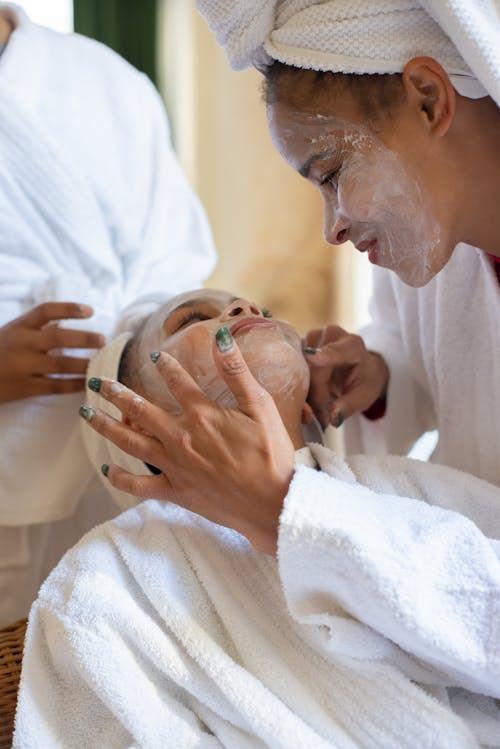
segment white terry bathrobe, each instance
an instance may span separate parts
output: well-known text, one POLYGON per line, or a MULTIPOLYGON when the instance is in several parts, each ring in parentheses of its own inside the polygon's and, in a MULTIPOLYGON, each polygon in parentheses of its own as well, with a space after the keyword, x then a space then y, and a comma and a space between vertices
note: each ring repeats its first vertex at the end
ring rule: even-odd
MULTIPOLYGON (((16 720, 14 749, 79 749, 83 746, 111 749, 177 749, 186 747, 241 749, 470 749, 500 747, 500 519, 495 507, 498 489, 456 470, 401 458, 354 457, 345 462, 324 447, 311 445, 312 455, 322 470, 316 470, 307 449, 298 452, 296 469, 280 520, 278 561, 255 551, 243 537, 170 504, 150 500, 93 530, 66 555, 42 587, 30 614, 16 720)), ((100 457, 144 474, 144 465, 109 448, 100 457)))
MULTIPOLYGON (((110 334, 124 308, 142 298, 157 294, 160 298, 199 286, 212 270, 215 254, 205 215, 181 171, 169 141, 168 126, 161 101, 149 80, 104 46, 78 35, 63 35, 31 23, 20 9, 0 4, 0 11, 16 26, 0 59, 0 326, 43 301, 74 301, 93 305, 96 315, 79 326, 110 334)), ((97 522, 114 514, 114 506, 101 489, 94 493, 90 485, 93 474, 82 445, 77 413, 83 394, 34 398, 0 405, 0 625, 26 614, 41 582, 64 551, 97 522)), ((151 309, 154 300, 134 308, 134 316, 151 309)))

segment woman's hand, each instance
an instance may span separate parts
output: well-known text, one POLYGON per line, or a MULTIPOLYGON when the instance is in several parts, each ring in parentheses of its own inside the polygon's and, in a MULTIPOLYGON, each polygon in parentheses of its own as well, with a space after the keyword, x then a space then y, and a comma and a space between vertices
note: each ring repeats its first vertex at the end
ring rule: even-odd
POLYGON ((323 428, 329 425, 340 426, 346 418, 356 412, 366 411, 376 401, 385 395, 389 378, 389 371, 386 363, 381 355, 367 350, 361 336, 349 333, 338 326, 328 325, 319 330, 313 330, 307 333, 303 341, 305 354, 310 368, 311 379, 308 400, 323 428))
POLYGON ((209 400, 191 377, 172 356, 161 352, 155 365, 180 407, 176 412, 167 412, 110 380, 94 380, 91 384, 105 399, 114 404, 133 427, 115 420, 101 411, 83 407, 80 412, 93 428, 126 452, 160 469, 163 474, 155 476, 135 476, 115 466, 110 466, 107 475, 114 487, 139 497, 169 500, 221 525, 233 528, 247 537, 256 548, 268 554, 276 554, 279 517, 294 469, 294 448, 273 399, 252 376, 237 346, 234 342, 230 351, 221 352, 214 345, 214 357, 221 376, 236 398, 238 409, 224 408, 209 400))
POLYGON ((50 324, 57 320, 89 318, 93 313, 92 308, 74 303, 44 303, 0 328, 0 403, 35 396, 62 393, 72 393, 83 389, 88 359, 55 354, 54 350, 71 348, 84 349, 95 349, 103 346, 104 338, 101 334, 63 328, 50 324), (78 375, 71 378, 58 378, 53 375, 78 375))

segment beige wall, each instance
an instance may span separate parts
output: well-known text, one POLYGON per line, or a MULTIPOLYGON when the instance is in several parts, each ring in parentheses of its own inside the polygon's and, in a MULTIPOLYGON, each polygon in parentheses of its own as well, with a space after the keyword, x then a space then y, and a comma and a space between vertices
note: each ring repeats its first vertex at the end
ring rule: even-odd
POLYGON ((273 314, 287 318, 302 332, 332 320, 349 327, 358 321, 352 302, 359 273, 353 273, 354 254, 347 248, 332 248, 322 239, 322 208, 319 193, 283 162, 271 142, 260 92, 261 76, 254 70, 235 73, 230 70, 224 55, 205 23, 185 0, 167 0, 161 32, 165 57, 162 68, 165 74, 164 86, 180 158, 208 213, 219 252, 219 266, 208 284, 237 292, 269 308, 273 314))

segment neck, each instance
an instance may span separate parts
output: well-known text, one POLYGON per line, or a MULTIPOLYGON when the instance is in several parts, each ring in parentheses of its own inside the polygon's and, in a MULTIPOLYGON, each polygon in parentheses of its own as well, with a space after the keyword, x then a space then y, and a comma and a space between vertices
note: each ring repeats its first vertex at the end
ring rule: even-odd
POLYGON ((468 102, 466 137, 459 159, 468 180, 464 186, 461 204, 458 208, 458 225, 460 236, 458 240, 474 246, 500 258, 500 207, 499 203, 500 189, 500 110, 491 98, 468 102))
POLYGON ((275 401, 282 420, 293 444, 295 451, 305 446, 305 443, 302 430, 302 404, 299 410, 293 400, 293 397, 283 402, 275 401))

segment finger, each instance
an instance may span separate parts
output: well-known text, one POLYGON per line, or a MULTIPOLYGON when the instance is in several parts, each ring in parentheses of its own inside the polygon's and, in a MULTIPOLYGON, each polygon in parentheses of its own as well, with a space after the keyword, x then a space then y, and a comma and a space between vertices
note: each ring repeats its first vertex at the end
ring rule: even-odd
POLYGON ((108 466, 104 465, 101 469, 103 473, 114 487, 119 490, 130 494, 141 499, 156 499, 165 500, 169 499, 170 489, 170 485, 166 477, 162 474, 151 476, 148 475, 140 476, 133 474, 115 465, 108 466))
MULTIPOLYGON (((146 432, 159 438, 164 437, 169 440, 175 438, 174 431, 175 424, 171 415, 165 410, 155 405, 120 383, 106 378, 92 378, 87 382, 90 388, 119 409, 123 416, 146 432)), ((151 457, 144 459, 148 462, 157 465, 151 457)))
POLYGON ((47 326, 41 330, 31 333, 34 337, 33 342, 35 349, 41 351, 48 351, 54 349, 64 349, 68 348, 87 349, 98 349, 103 347, 106 341, 105 336, 99 333, 95 332, 61 328, 57 326, 47 326))
POLYGON ((85 386, 85 378, 62 379, 41 377, 31 377, 19 384, 19 387, 12 391, 9 396, 8 400, 17 400, 30 397, 75 393, 84 390, 85 386))
POLYGON ((312 329, 306 333, 302 340, 303 347, 308 348, 316 348, 321 335, 321 329, 312 329))
POLYGON ((128 454, 150 464, 160 467, 164 459, 164 451, 160 442, 153 437, 136 431, 129 426, 115 419, 100 409, 84 404, 79 408, 79 415, 97 432, 128 454))
POLYGON ((346 414, 342 407, 342 403, 336 401, 332 407, 330 411, 329 419, 329 423, 336 428, 340 428, 343 424, 345 420, 350 414, 346 414))
POLYGON ((79 319, 91 317, 94 311, 90 306, 69 302, 49 302, 39 305, 24 315, 24 320, 27 325, 34 328, 39 328, 53 320, 64 319, 79 319))
POLYGON ((319 421, 323 429, 329 425, 330 421, 330 414, 332 406, 332 399, 328 395, 322 399, 313 398, 310 393, 307 399, 316 417, 319 421))
POLYGON ((214 358, 221 376, 235 397, 241 411, 251 418, 260 421, 263 417, 263 413, 268 412, 269 408, 275 409, 275 404, 271 397, 257 381, 250 371, 229 329, 224 326, 218 330, 215 337, 214 358))
POLYGON ((353 341, 348 338, 344 338, 338 341, 325 344, 314 353, 307 356, 307 360, 311 367, 318 368, 327 367, 331 368, 335 366, 351 366, 357 363, 359 356, 359 349, 356 341, 353 341))
POLYGON ((32 356, 33 366, 33 373, 39 375, 56 374, 60 375, 65 374, 85 375, 89 363, 89 359, 69 356, 42 354, 38 354, 32 356))
POLYGON ((207 404, 209 400, 192 377, 173 356, 165 352, 152 352, 151 358, 168 389, 180 406, 186 411, 201 404, 207 404))

